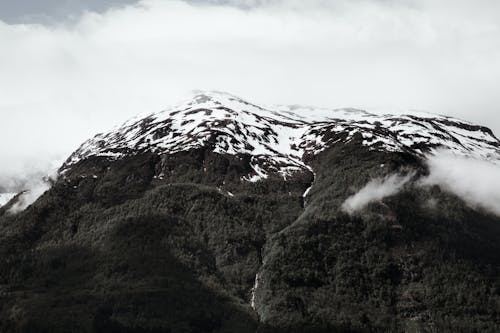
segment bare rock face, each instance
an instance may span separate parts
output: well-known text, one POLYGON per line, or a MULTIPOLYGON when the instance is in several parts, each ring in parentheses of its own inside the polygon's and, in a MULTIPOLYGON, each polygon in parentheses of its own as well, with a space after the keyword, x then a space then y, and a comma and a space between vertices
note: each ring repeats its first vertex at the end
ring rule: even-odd
POLYGON ((332 110, 296 107, 262 108, 228 94, 211 92, 197 95, 192 100, 163 112, 128 122, 110 133, 100 134, 83 144, 61 167, 58 181, 37 202, 18 214, 0 214, 0 332, 500 332, 500 218, 464 203, 460 198, 436 186, 418 186, 418 180, 429 172, 424 157, 439 149, 498 163, 500 143, 488 129, 447 117, 418 114, 404 116, 376 115, 360 110, 332 110), (373 179, 396 173, 411 175, 399 192, 372 202, 353 215, 341 209, 346 199, 373 179))

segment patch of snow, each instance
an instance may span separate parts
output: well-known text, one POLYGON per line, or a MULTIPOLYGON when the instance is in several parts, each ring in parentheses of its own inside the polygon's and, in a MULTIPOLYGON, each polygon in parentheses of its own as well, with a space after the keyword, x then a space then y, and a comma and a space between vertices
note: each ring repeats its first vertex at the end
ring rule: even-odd
POLYGON ((228 191, 221 188, 222 187, 217 187, 218 192, 223 195, 226 195, 230 197, 234 197, 234 194, 228 191))
POLYGON ((260 277, 258 273, 257 273, 255 277, 255 280, 254 285, 252 289, 251 304, 252 309, 256 310, 256 291, 259 286, 259 279, 260 277))
POLYGON ((286 180, 295 173, 309 169, 304 162, 304 155, 315 155, 338 143, 345 143, 359 136, 362 144, 374 150, 383 150, 393 152, 407 151, 422 155, 444 148, 458 155, 500 161, 500 142, 488 129, 457 119, 418 112, 412 112, 402 115, 377 114, 358 109, 332 109, 296 106, 285 106, 263 107, 250 103, 230 94, 219 92, 202 92, 179 105, 142 118, 135 118, 108 133, 100 134, 84 143, 66 162, 61 170, 63 174, 79 161, 95 155, 113 160, 146 151, 161 154, 170 154, 210 146, 215 153, 233 155, 250 155, 253 172, 242 178, 246 181, 255 182, 265 179, 272 173, 280 175, 286 180))
POLYGON ((312 172, 313 176, 313 180, 310 186, 310 187, 307 188, 303 194, 303 198, 306 198, 312 188, 314 183, 316 179, 316 173, 313 172, 312 168, 308 167, 311 172, 312 172))
POLYGON ((304 199, 308 194, 310 191, 312 187, 312 184, 311 186, 307 188, 303 194, 304 199))

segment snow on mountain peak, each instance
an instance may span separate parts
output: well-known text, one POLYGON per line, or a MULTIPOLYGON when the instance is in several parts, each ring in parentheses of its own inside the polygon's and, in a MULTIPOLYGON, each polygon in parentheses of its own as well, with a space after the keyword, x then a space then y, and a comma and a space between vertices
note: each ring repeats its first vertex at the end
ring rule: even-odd
POLYGON ((231 94, 211 91, 197 93, 190 99, 176 106, 142 118, 134 118, 111 132, 97 135, 83 144, 66 162, 61 169, 62 174, 78 162, 92 156, 99 156, 116 159, 132 154, 149 151, 161 154, 169 154, 204 147, 211 147, 215 153, 234 155, 247 154, 251 156, 251 165, 254 171, 245 180, 254 181, 267 177, 271 173, 277 173, 286 178, 295 172, 309 168, 305 162, 305 157, 314 155, 337 143, 351 141, 355 136, 362 139, 362 144, 376 150, 406 151, 421 155, 437 149, 446 149, 463 156, 500 161, 500 142, 489 129, 449 117, 417 113, 397 116, 391 115, 378 115, 357 109, 333 109, 293 106, 262 107, 245 101, 231 94))

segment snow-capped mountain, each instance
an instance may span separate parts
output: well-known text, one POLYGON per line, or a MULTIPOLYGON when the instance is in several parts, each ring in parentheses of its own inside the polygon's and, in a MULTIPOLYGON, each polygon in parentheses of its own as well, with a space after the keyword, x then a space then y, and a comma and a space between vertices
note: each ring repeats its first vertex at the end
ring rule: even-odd
POLYGON ((215 153, 234 155, 250 154, 253 172, 243 179, 253 181, 265 178, 271 173, 276 173, 286 178, 296 172, 307 169, 307 157, 314 155, 337 143, 357 139, 372 150, 405 151, 420 155, 431 153, 437 149, 446 149, 456 154, 495 161, 500 161, 500 142, 489 129, 453 118, 422 113, 413 113, 405 115, 380 115, 357 109, 332 109, 290 106, 263 107, 245 101, 228 93, 216 92, 204 92, 179 105, 140 119, 134 118, 108 133, 100 134, 84 143, 66 162, 61 169, 62 174, 80 161, 92 156, 99 156, 114 159, 146 151, 162 154, 170 154, 191 149, 210 146, 215 153))
POLYGON ((266 107, 254 105, 227 93, 201 93, 184 103, 156 114, 133 119, 108 133, 100 134, 83 144, 62 166, 58 180, 47 180, 0 207, 0 293, 4 306, 0 308, 0 332, 178 332, 237 332, 250 333, 301 332, 500 332, 498 301, 498 278, 500 270, 500 226, 497 166, 483 160, 500 161, 500 143, 489 129, 452 118, 415 113, 401 116, 376 114, 354 109, 326 109, 288 106, 266 107), (476 159, 466 159, 438 152, 439 148, 476 159))

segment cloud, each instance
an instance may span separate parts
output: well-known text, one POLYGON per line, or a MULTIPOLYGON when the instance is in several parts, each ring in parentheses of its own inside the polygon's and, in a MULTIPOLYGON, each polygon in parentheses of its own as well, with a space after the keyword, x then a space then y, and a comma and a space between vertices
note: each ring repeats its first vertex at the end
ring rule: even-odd
POLYGON ((18 198, 16 202, 9 210, 10 213, 16 213, 25 209, 34 202, 51 187, 51 182, 57 179, 57 171, 62 161, 60 160, 48 160, 46 156, 42 156, 35 160, 31 160, 31 163, 21 164, 17 161, 13 161, 9 163, 3 163, 0 173, 0 206, 5 204, 17 194, 22 193, 18 198))
POLYGON ((422 185, 437 185, 443 189, 456 195, 475 208, 481 208, 500 216, 500 166, 488 161, 466 158, 443 153, 428 157, 428 163, 430 172, 429 176, 421 181, 422 185))
POLYGON ((0 207, 8 203, 16 194, 17 193, 0 193, 0 207))
POLYGON ((410 173, 406 175, 393 174, 382 178, 377 178, 370 181, 361 189, 355 194, 346 199, 346 200, 340 208, 345 212, 352 214, 365 208, 369 203, 382 200, 387 197, 397 194, 402 189, 405 184, 407 184, 414 175, 414 173, 410 173))
MULTIPOLYGON (((429 170, 429 175, 419 179, 415 184, 420 187, 439 186, 442 190, 457 196, 474 209, 483 209, 500 217, 500 162, 496 162, 455 155, 441 149, 433 154, 426 157, 429 170)), ((363 209, 370 203, 397 194, 411 179, 416 173, 405 175, 394 174, 381 178, 373 179, 355 194, 348 198, 340 208, 347 213, 352 214, 363 209)), ((439 202, 432 197, 426 204, 426 208, 439 208, 439 202)))
POLYGON ((51 187, 49 182, 39 179, 41 180, 33 180, 29 185, 27 190, 19 196, 17 200, 8 211, 10 214, 15 214, 25 209, 34 202, 51 187))
POLYGON ((84 1, 78 0, 67 0, 63 1, 57 0, 17 0, 15 1, 0 1, 0 19, 10 23, 44 23, 49 24, 56 23, 62 19, 78 19, 82 12, 89 11, 102 12, 111 7, 133 3, 137 0, 88 0, 84 1))
POLYGON ((0 193, 17 193, 29 190, 40 181, 48 178, 55 179, 57 175, 57 171, 63 161, 60 159, 53 159, 46 155, 43 155, 23 160, 14 158, 7 159, 2 161, 0 169, 0 193))
POLYGON ((500 2, 494 0, 396 1, 369 0, 309 1, 214 1, 209 5, 201 1, 146 0, 100 13, 87 12, 78 19, 49 25, 13 25, 0 22, 2 49, 0 53, 0 148, 1 174, 14 174, 20 165, 42 166, 67 156, 83 141, 98 132, 107 130, 138 113, 159 111, 193 89, 212 89, 232 92, 256 103, 291 103, 337 107, 348 106, 356 107, 375 106, 420 109, 457 116, 492 126, 500 132, 500 120, 496 114, 500 99, 497 88, 500 77, 500 2))

